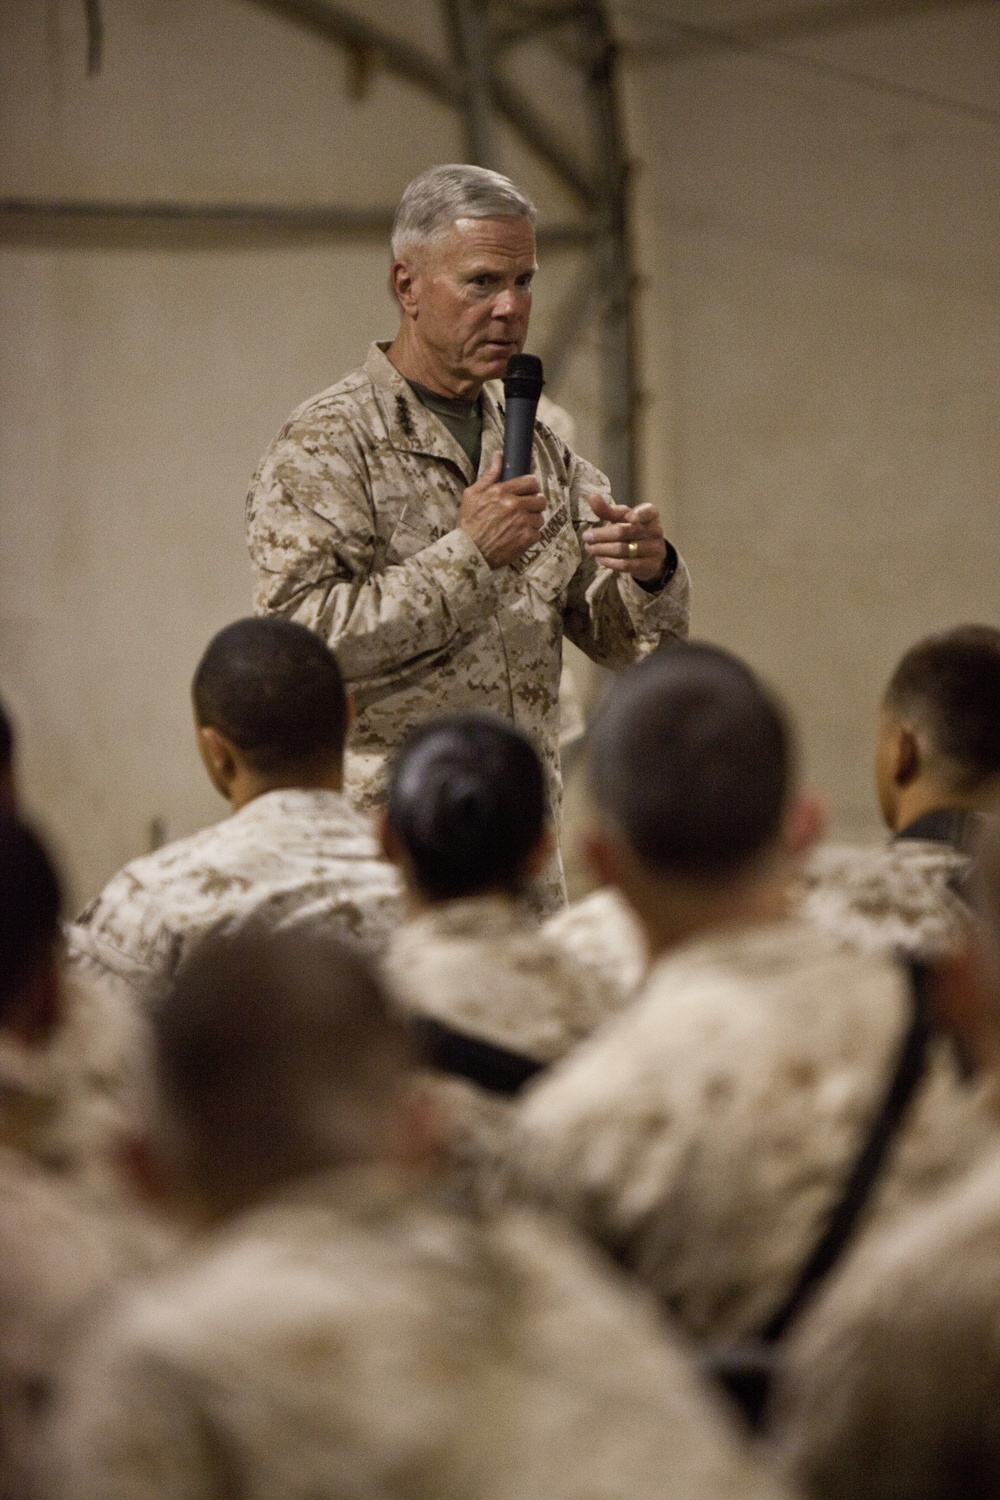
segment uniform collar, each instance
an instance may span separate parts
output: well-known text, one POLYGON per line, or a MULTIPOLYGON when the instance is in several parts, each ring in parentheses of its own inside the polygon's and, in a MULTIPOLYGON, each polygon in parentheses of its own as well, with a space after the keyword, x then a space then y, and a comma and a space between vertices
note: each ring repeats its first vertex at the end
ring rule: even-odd
POLYGON ((893 842, 913 840, 946 844, 962 853, 970 853, 976 846, 981 836, 983 827, 983 817, 975 811, 955 808, 940 808, 922 815, 897 833, 893 842))
MULTIPOLYGON (((459 469, 469 485, 476 477, 467 455, 440 419, 420 402, 409 384, 387 358, 388 342, 376 342, 371 345, 364 364, 364 371, 372 381, 384 418, 389 442, 395 450, 445 460, 459 469)), ((493 457, 503 447, 503 421, 494 394, 485 386, 482 395, 483 428, 480 472, 487 468, 493 457)))

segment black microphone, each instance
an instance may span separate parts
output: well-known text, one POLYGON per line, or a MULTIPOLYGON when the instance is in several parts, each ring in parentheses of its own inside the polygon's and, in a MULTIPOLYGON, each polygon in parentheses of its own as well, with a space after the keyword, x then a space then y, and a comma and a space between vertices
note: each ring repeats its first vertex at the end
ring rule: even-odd
POLYGON ((503 382, 505 401, 505 427, 502 481, 523 476, 531 472, 534 425, 539 399, 544 383, 541 359, 528 353, 510 356, 503 382))

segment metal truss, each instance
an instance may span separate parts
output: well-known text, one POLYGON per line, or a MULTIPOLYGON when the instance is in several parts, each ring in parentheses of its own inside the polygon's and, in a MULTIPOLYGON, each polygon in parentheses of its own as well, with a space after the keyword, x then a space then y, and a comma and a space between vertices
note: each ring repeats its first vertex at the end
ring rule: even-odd
MULTIPOLYGON (((331 0, 248 0, 344 51, 349 63, 349 85, 362 92, 373 74, 381 72, 403 79, 456 111, 463 122, 466 161, 498 166, 497 125, 502 120, 565 189, 574 211, 560 221, 539 224, 540 247, 579 248, 583 260, 554 315, 544 356, 550 388, 555 386, 580 335, 596 313, 600 320, 602 424, 602 458, 617 496, 627 504, 634 499, 637 386, 634 352, 627 166, 615 94, 615 48, 602 0, 440 0, 451 56, 441 57, 331 0), (512 78, 518 48, 539 43, 552 49, 582 84, 585 119, 557 127, 512 78)), ((5 239, 85 244, 148 243, 167 245, 271 241, 277 239, 387 238, 394 207, 359 210, 335 205, 304 209, 265 204, 84 201, 10 199, 0 202, 0 234, 5 239)), ((87 0, 89 71, 99 68, 102 36, 99 0, 87 0)))
POLYGON ((599 0, 440 0, 452 55, 445 61, 327 0, 249 0, 300 25, 353 55, 358 73, 377 67, 416 85, 459 112, 464 126, 466 161, 485 166, 498 166, 497 122, 502 120, 558 179, 576 205, 577 217, 568 223, 540 226, 539 243, 580 244, 587 254, 556 312, 547 345, 542 351, 550 386, 556 385, 571 350, 596 308, 600 321, 601 457, 616 496, 623 503, 636 503, 638 383, 633 310, 633 276, 629 234, 629 175, 615 86, 615 47, 605 5, 599 0), (505 64, 518 47, 539 42, 556 49, 562 64, 579 74, 586 117, 569 136, 557 129, 513 80, 505 64), (584 154, 574 145, 573 133, 591 148, 584 154))

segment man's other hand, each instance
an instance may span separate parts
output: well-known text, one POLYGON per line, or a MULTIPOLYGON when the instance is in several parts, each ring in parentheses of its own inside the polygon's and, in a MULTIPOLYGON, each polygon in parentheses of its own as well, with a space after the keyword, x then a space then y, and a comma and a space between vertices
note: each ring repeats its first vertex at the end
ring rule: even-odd
POLYGON ((628 573, 640 583, 653 583, 663 574, 666 557, 666 543, 658 514, 652 505, 645 504, 632 508, 613 504, 597 491, 588 498, 591 508, 597 517, 606 524, 590 528, 582 534, 586 551, 602 565, 616 571, 628 573))
POLYGON ((458 525, 474 542, 491 568, 495 569, 513 562, 536 540, 541 529, 545 500, 536 477, 532 474, 500 483, 503 462, 502 454, 496 454, 488 469, 470 486, 464 490, 459 512, 458 525))

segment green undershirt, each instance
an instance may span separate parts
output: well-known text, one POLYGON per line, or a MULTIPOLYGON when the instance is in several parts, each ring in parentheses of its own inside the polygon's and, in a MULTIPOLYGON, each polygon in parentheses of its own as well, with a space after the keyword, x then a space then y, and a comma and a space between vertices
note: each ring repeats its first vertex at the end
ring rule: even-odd
POLYGON ((422 404, 439 418, 455 438, 470 460, 474 473, 478 474, 482 443, 483 416, 480 397, 470 402, 443 396, 410 379, 408 383, 422 404))

